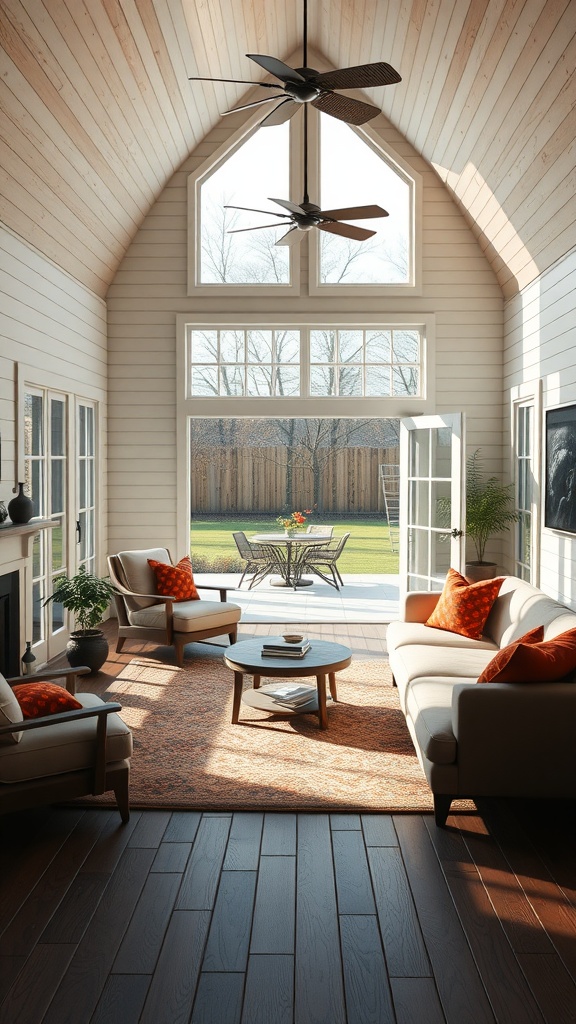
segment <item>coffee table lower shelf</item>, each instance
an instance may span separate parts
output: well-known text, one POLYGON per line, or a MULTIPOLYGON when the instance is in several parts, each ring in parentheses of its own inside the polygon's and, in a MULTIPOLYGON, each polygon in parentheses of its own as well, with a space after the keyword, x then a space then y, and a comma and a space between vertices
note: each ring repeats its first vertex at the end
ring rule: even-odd
MULTIPOLYGON (((247 689, 243 691, 242 702, 249 706, 277 714, 288 715, 307 713, 318 713, 318 696, 317 691, 312 692, 310 699, 306 703, 293 706, 276 699, 268 694, 278 690, 278 684, 267 684, 256 689, 247 689)), ((327 700, 333 699, 327 696, 327 700)))

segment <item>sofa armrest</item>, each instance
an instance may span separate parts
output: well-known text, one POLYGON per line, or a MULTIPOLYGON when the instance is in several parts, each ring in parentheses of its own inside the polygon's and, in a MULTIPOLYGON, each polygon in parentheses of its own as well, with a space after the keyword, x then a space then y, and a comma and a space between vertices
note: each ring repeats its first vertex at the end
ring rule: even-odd
POLYGON ((405 598, 403 613, 399 617, 404 621, 425 623, 428 618, 436 606, 440 597, 440 592, 417 591, 415 592, 408 592, 405 598))
POLYGON ((456 738, 459 785, 460 792, 471 794, 546 797, 576 797, 576 684, 561 682, 545 683, 459 683, 454 686, 452 697, 452 727, 456 738))

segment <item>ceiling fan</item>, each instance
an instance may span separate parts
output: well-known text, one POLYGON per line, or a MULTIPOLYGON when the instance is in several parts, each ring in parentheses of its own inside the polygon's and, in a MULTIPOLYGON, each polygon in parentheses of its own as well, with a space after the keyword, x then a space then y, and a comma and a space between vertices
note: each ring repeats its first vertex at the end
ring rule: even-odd
POLYGON ((281 84, 277 85, 257 81, 211 78, 195 76, 188 79, 192 81, 207 81, 254 85, 276 91, 274 95, 235 107, 222 113, 227 114, 247 109, 277 100, 282 100, 262 122, 261 126, 279 125, 291 118, 301 104, 310 103, 322 112, 354 125, 360 125, 382 113, 378 107, 350 97, 338 95, 335 91, 381 86, 398 83, 402 80, 397 71, 385 62, 374 63, 322 73, 307 67, 307 0, 304 0, 303 17, 303 59, 304 67, 293 69, 277 58, 265 55, 251 54, 245 55, 278 79, 281 84))
MULTIPOLYGON (((270 214, 284 220, 285 226, 290 225, 289 230, 276 241, 275 245, 291 245, 302 240, 303 234, 315 228, 358 241, 363 241, 374 235, 375 231, 362 228, 342 221, 368 219, 388 216, 388 212, 379 206, 374 204, 340 209, 324 210, 309 201, 308 188, 308 127, 307 108, 304 106, 304 201, 299 205, 287 200, 268 197, 270 201, 274 202, 290 212, 266 211, 227 204, 224 208, 270 214)), ((274 223, 247 228, 232 229, 226 233, 237 233, 281 226, 282 220, 274 223)))

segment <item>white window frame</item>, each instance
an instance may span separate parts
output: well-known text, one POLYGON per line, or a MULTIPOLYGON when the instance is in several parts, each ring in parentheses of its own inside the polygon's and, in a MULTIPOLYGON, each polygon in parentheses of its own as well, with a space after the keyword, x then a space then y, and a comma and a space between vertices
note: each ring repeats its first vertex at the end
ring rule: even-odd
MULTIPOLYGON (((510 462, 514 484, 515 508, 518 483, 518 447, 517 428, 519 407, 533 407, 532 422, 533 429, 531 459, 531 465, 533 477, 533 485, 531 503, 531 544, 530 583, 535 586, 539 586, 540 578, 540 538, 542 517, 541 508, 543 461, 542 422, 542 380, 526 382, 511 389, 510 396, 510 462)), ((514 571, 518 563, 517 554, 517 527, 514 523, 511 542, 511 553, 514 571)))
MULTIPOLYGON (((338 283, 322 283, 320 279, 320 239, 318 230, 308 233, 309 291, 310 296, 337 296, 342 298, 343 293, 355 297, 371 297, 384 295, 388 297, 415 296, 422 294, 422 208, 423 186, 422 177, 399 156, 368 124, 360 128, 349 126, 375 154, 381 158, 408 186, 410 191, 409 227, 410 245, 410 257, 408 281, 387 284, 382 282, 357 284, 344 282, 338 283)), ((317 122, 316 129, 310 132, 310 180, 318 183, 317 190, 319 194, 320 170, 320 126, 317 122)), ((363 222, 363 226, 368 227, 382 224, 384 232, 386 221, 363 222)), ((312 126, 318 114, 313 110, 312 126)))
MULTIPOLYGON (((217 170, 260 126, 263 111, 258 107, 240 127, 230 133, 225 143, 216 148, 208 160, 192 171, 187 179, 187 295, 197 297, 300 296, 301 268, 307 272, 309 296, 336 296, 381 298, 422 295, 422 223, 423 179, 375 130, 367 126, 353 129, 372 150, 409 184, 411 192, 411 257, 409 281, 405 283, 345 284, 321 284, 320 279, 318 231, 312 231, 298 244, 290 246, 290 282, 284 285, 274 284, 243 285, 214 283, 203 283, 199 280, 201 237, 197 227, 200 223, 200 192, 203 181, 217 170)), ((304 190, 303 173, 303 141, 299 120, 291 133, 290 150, 290 197, 299 203, 304 190)), ((312 122, 309 137, 309 190, 312 196, 320 193, 318 131, 313 129, 316 110, 308 111, 312 122)))

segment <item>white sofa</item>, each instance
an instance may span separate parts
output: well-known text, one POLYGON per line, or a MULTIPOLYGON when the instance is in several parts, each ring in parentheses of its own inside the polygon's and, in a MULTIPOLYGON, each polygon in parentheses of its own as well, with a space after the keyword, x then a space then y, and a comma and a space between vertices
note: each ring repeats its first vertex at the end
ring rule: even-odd
POLYGON ((544 625, 544 641, 576 627, 576 613, 516 577, 506 577, 488 618, 481 641, 424 625, 439 599, 440 593, 418 592, 407 595, 403 618, 388 625, 387 638, 391 669, 408 727, 434 798, 436 825, 445 825, 452 799, 488 796, 543 798, 576 798, 576 681, 477 684, 477 679, 496 652, 537 626, 544 625))

